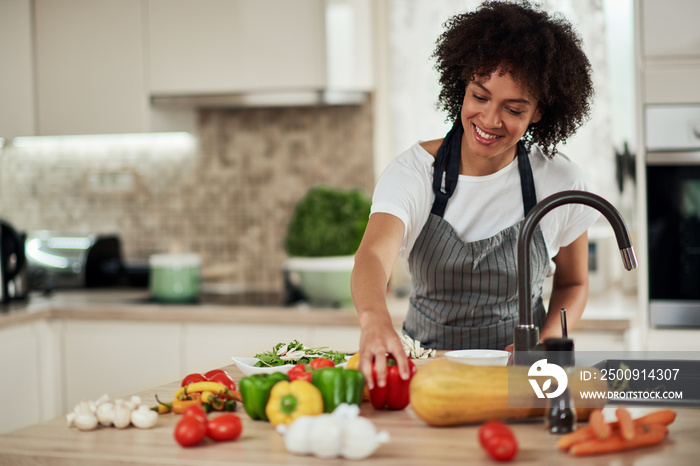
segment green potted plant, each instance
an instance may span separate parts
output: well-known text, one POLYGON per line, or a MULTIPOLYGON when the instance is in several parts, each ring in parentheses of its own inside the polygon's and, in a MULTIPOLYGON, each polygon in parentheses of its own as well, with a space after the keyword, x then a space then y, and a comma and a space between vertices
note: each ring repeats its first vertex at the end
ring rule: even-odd
POLYGON ((288 227, 285 243, 285 249, 290 257, 286 262, 283 268, 286 274, 296 279, 294 284, 308 300, 313 305, 321 307, 344 307, 353 305, 350 290, 350 277, 354 261, 354 255, 358 248, 365 230, 369 216, 371 201, 361 189, 346 190, 325 186, 319 186, 309 190, 296 206, 288 227))

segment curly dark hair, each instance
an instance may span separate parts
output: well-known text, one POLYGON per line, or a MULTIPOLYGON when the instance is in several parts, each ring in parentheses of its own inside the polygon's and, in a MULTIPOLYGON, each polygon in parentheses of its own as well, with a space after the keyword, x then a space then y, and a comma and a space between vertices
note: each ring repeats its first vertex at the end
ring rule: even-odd
POLYGON ((554 157, 556 144, 567 140, 588 119, 593 92, 590 63, 581 47, 581 39, 568 21, 558 15, 550 15, 536 9, 526 0, 508 2, 502 1, 486 1, 475 11, 458 14, 444 23, 445 30, 438 39, 433 57, 437 59, 435 67, 440 75, 441 89, 438 100, 438 107, 447 111, 447 120, 454 122, 459 120, 467 83, 479 76, 487 76, 497 70, 504 74, 509 72, 517 82, 525 83, 533 96, 538 99, 542 117, 538 123, 529 126, 523 138, 527 144, 536 143, 549 158, 554 157))

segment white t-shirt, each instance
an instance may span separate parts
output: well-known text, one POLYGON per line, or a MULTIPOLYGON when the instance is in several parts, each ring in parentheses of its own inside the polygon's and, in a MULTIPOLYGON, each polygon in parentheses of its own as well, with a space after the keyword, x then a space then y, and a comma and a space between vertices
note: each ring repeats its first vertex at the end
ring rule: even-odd
MULTIPOLYGON (((520 176, 516 157, 512 163, 495 173, 485 176, 459 175, 458 184, 446 207, 444 218, 456 231, 466 243, 488 238, 522 220, 524 215, 520 176)), ((379 212, 392 214, 403 221, 405 228, 401 251, 401 257, 407 257, 427 220, 435 198, 432 188, 434 158, 417 142, 392 161, 380 176, 373 194, 371 214, 379 212)), ((582 171, 567 157, 560 152, 550 160, 534 144, 530 151, 530 160, 538 201, 563 190, 587 190, 582 171)), ((546 214, 540 222, 550 259, 556 256, 560 247, 569 245, 589 228, 599 216, 599 212, 591 207, 578 204, 567 204, 558 207, 546 214)))

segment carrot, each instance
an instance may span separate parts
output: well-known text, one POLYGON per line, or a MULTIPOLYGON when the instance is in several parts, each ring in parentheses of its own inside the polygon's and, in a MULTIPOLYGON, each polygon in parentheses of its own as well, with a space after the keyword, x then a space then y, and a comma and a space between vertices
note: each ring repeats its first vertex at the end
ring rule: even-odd
POLYGON ((674 422, 676 415, 675 411, 671 409, 662 409, 650 413, 640 417, 634 420, 635 425, 644 424, 661 424, 667 426, 674 422))
POLYGON ((623 407, 619 407, 621 408, 617 408, 615 412, 619 423, 619 427, 623 438, 627 440, 632 440, 635 435, 635 427, 629 410, 623 407))
MULTIPOLYGON (((564 435, 557 440, 557 448, 561 450, 568 450, 575 444, 580 442, 592 440, 598 437, 591 423, 591 419, 589 416, 589 426, 581 427, 575 431, 564 435)), ((662 409, 647 414, 636 419, 633 422, 635 426, 641 426, 651 424, 658 424, 667 426, 674 422, 676 415, 675 411, 668 409, 662 409)), ((619 421, 607 422, 611 429, 611 435, 616 435, 619 430, 619 421)))
POLYGON ((612 430, 611 425, 605 422, 603 414, 601 409, 596 409, 591 412, 589 419, 589 425, 595 433, 597 438, 602 439, 606 439, 610 437, 612 430))
POLYGON ((571 447, 570 453, 575 456, 582 456, 600 454, 624 451, 642 447, 656 445, 662 442, 668 432, 668 428, 660 424, 649 424, 641 426, 636 426, 636 432, 633 440, 626 440, 621 436, 617 435, 604 440, 596 439, 578 443, 571 447))

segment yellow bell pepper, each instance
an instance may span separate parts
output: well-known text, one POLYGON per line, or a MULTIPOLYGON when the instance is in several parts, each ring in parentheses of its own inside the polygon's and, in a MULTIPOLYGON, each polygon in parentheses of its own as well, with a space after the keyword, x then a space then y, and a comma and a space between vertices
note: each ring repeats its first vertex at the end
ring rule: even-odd
MULTIPOLYGON (((349 369, 353 369, 358 370, 359 364, 359 352, 352 355, 347 362, 346 367, 349 369)), ((366 384, 362 394, 362 400, 364 401, 369 400, 369 390, 366 384)))
POLYGON ((282 380, 276 383, 271 389, 269 399, 265 409, 265 413, 273 427, 282 424, 288 425, 297 418, 301 416, 313 416, 322 414, 324 411, 323 399, 320 390, 312 384, 304 380, 295 380, 291 382, 282 380))

